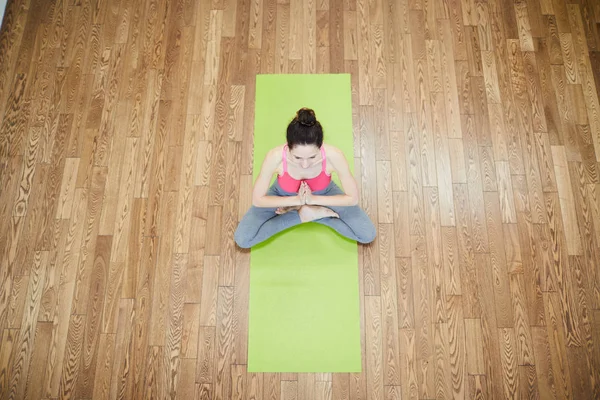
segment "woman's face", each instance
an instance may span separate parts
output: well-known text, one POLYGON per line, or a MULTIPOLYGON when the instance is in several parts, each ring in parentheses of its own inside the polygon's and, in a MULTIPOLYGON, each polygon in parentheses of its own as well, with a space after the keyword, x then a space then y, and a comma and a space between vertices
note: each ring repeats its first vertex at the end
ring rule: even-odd
POLYGON ((295 145, 290 151, 290 157, 292 162, 305 169, 310 167, 321 161, 319 158, 320 153, 320 149, 315 145, 311 144, 312 145, 295 145))

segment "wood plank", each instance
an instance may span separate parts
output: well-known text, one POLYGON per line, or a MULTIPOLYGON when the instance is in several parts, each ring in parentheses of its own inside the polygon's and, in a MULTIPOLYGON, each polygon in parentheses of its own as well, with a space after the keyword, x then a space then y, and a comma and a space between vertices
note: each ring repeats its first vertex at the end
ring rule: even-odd
POLYGON ((390 136, 388 120, 388 110, 386 90, 379 88, 374 90, 374 122, 375 150, 375 158, 379 161, 389 161, 391 156, 390 145, 391 140, 390 136))
POLYGON ((467 382, 467 356, 465 326, 463 321, 462 296, 448 296, 448 342, 450 375, 452 395, 461 399, 465 395, 467 382))
POLYGON ((417 133, 419 137, 422 178, 423 186, 435 186, 437 182, 436 160, 434 136, 430 104, 430 96, 429 79, 427 71, 425 59, 415 59, 414 77, 417 97, 416 101, 417 133))
POLYGON ((289 48, 292 41, 289 40, 290 30, 290 6, 287 4, 277 4, 276 20, 275 57, 274 66, 275 68, 275 72, 281 73, 285 73, 288 69, 289 48))
MULTIPOLYGON (((499 200, 495 193, 491 192, 484 194, 484 200, 486 211, 486 220, 489 238, 490 238, 490 258, 495 304, 497 309, 496 318, 496 323, 499 328, 512 328, 514 324, 511 302, 509 279, 504 249, 504 235, 499 204, 499 200)), ((515 375, 518 371, 512 371, 515 375)))
MULTIPOLYGON (((382 1, 383 15, 384 47, 388 56, 387 62, 393 65, 398 63, 401 50, 400 51, 401 41, 401 34, 406 26, 406 22, 402 18, 402 11, 403 4, 397 4, 393 1, 382 1)), ((388 75, 391 69, 388 68, 388 75)))
POLYGON ((371 21, 371 41, 372 63, 374 74, 373 87, 381 89, 386 88, 387 80, 387 54, 384 47, 384 27, 380 18, 377 22, 371 21))
POLYGON ((452 28, 449 19, 442 19, 437 21, 440 41, 441 43, 441 64, 446 67, 442 69, 443 79, 443 86, 446 114, 448 121, 448 138, 458 138, 462 137, 462 129, 460 118, 460 113, 459 98, 457 80, 458 72, 455 68, 455 59, 461 58, 461 54, 456 54, 455 49, 461 49, 461 46, 456 46, 460 41, 460 36, 454 37, 452 33, 452 28), (452 37, 454 41, 454 48, 451 42, 452 37))
POLYGON ((429 295, 431 300, 434 313, 432 317, 435 323, 441 323, 447 321, 446 312, 447 307, 446 300, 445 286, 442 281, 443 277, 441 231, 439 211, 439 194, 435 188, 424 188, 425 206, 424 205, 427 220, 431 221, 426 226, 426 234, 425 238, 426 242, 428 267, 428 275, 433 276, 433 280, 430 284, 429 295))
POLYGON ((385 356, 382 360, 383 366, 383 386, 400 385, 400 364, 398 342, 399 312, 398 307, 397 280, 396 273, 397 269, 396 264, 393 229, 391 224, 379 224, 380 249, 381 281, 381 328, 382 344, 386 349, 384 352, 385 356))
POLYGON ((296 381, 286 381, 282 380, 281 383, 281 395, 280 399, 285 400, 297 400, 298 398, 298 382, 296 381))
POLYGON ((131 347, 133 339, 133 327, 134 311, 133 307, 134 303, 133 299, 120 299, 118 313, 119 323, 115 339, 115 357, 113 361, 111 382, 110 389, 111 396, 116 397, 118 393, 123 393, 125 397, 132 395, 133 385, 132 375, 127 373, 131 360, 131 353, 125 350, 131 347))
POLYGON ((458 98, 460 114, 473 114, 474 107, 471 83, 471 72, 469 68, 469 62, 458 59, 455 63, 456 83, 458 94, 458 98))
POLYGON ((488 386, 487 379, 486 375, 469 375, 469 397, 475 399, 487 399, 491 397, 488 391, 488 386))
MULTIPOLYGON (((182 324, 181 355, 182 359, 196 359, 198 353, 199 323, 200 304, 196 303, 183 303, 182 320, 183 318, 182 324)), ((190 273, 189 264, 185 275, 189 278, 190 273)))
POLYGON ((482 62, 480 40, 476 28, 472 26, 465 26, 464 30, 466 39, 465 39, 467 51, 467 59, 471 76, 483 77, 483 67, 482 62))
POLYGON ((514 7, 520 42, 521 50, 524 51, 534 51, 533 44, 532 34, 532 30, 528 14, 528 4, 524 2, 520 3, 515 3, 514 7))
MULTIPOLYGON (((500 343, 498 332, 495 302, 493 301, 492 296, 484 296, 481 300, 482 314, 480 320, 483 345, 483 352, 482 356, 486 375, 490 380, 486 380, 488 392, 493 394, 494 398, 502 396, 503 391, 502 378, 503 374, 501 358, 500 343)), ((483 253, 475 255, 475 263, 480 266, 477 270, 477 280, 481 289, 481 293, 489 293, 493 292, 493 280, 491 262, 488 254, 483 253)))
POLYGON ((96 375, 97 361, 99 356, 97 350, 101 336, 100 324, 102 320, 102 312, 105 300, 104 296, 110 261, 110 253, 112 238, 111 236, 100 236, 97 242, 91 275, 89 295, 92 301, 88 301, 85 330, 83 335, 81 375, 81 379, 78 383, 76 393, 78 395, 84 396, 93 394, 94 388, 94 378, 96 375))
POLYGON ((439 93, 431 93, 432 122, 436 162, 437 178, 439 193, 439 210, 442 226, 455 226, 455 220, 452 187, 453 179, 452 174, 449 139, 445 121, 446 117, 443 108, 443 96, 439 93))
POLYGON ((391 154, 391 168, 392 190, 397 191, 406 191, 408 187, 407 169, 407 161, 404 155, 406 151, 406 136, 403 131, 394 131, 390 130, 391 154))
POLYGON ((377 175, 377 197, 378 201, 377 208, 378 222, 387 224, 392 223, 393 213, 392 188, 391 175, 391 161, 376 161, 377 175))
POLYGON ((481 323, 479 319, 464 319, 465 331, 465 338, 466 342, 470 343, 470 347, 472 351, 467 352, 467 357, 466 368, 468 374, 477 375, 485 374, 485 371, 483 357, 483 340, 482 336, 481 323))
POLYGON ((559 33, 559 36, 561 47, 562 56, 564 64, 566 76, 566 81, 571 84, 577 84, 581 83, 580 73, 577 66, 576 57, 574 53, 572 33, 559 33))
POLYGON ((215 377, 215 370, 213 358, 215 354, 216 346, 215 342, 216 338, 216 331, 215 327, 199 326, 198 345, 198 354, 196 368, 196 382, 200 383, 213 382, 215 377))
POLYGON ((272 400, 279 399, 281 394, 281 382, 282 382, 280 373, 268 373, 264 375, 264 397, 272 400))
POLYGON ((216 318, 217 300, 219 268, 219 257, 210 256, 206 256, 204 260, 203 278, 202 281, 200 319, 200 326, 216 326, 216 318))
MULTIPOLYGON (((558 315, 560 308, 558 297, 555 293, 548 293, 544 294, 544 303, 546 311, 548 315, 548 323, 546 326, 547 335, 545 336, 548 342, 547 347, 541 349, 550 352, 540 356, 541 365, 547 368, 551 368, 555 384, 553 384, 558 396, 565 396, 572 391, 571 386, 571 379, 568 370, 568 364, 565 343, 565 333, 559 324, 558 315), (550 357, 550 365, 548 366, 548 360, 542 357, 550 357), (561 362, 560 360, 566 360, 561 362)), ((547 387, 548 381, 548 375, 542 377, 543 381, 539 383, 540 388, 540 392, 547 387)), ((538 333, 543 339, 542 333, 538 333)))
POLYGON ((497 176, 498 194, 500 198, 500 204, 502 216, 502 223, 516 223, 516 211, 513 199, 514 198, 508 163, 497 161, 496 166, 497 176))
POLYGON ((359 92, 359 104, 364 105, 373 104, 373 93, 374 83, 372 77, 375 72, 373 69, 373 63, 370 45, 372 43, 371 32, 367 15, 368 11, 368 6, 364 0, 357 0, 357 48, 359 92))
POLYGON ((93 385, 94 391, 94 397, 101 397, 99 396, 108 397, 109 395, 110 387, 111 369, 112 371, 116 334, 100 334, 98 350, 98 355, 99 355, 95 369, 96 372, 93 385))
MULTIPOLYGON (((296 380, 297 382, 297 394, 298 398, 315 399, 316 391, 316 381, 314 373, 299 373, 296 380)), ((282 381, 285 375, 295 375, 293 374, 282 374, 282 381)))
POLYGON ((430 80, 430 87, 432 92, 441 92, 443 87, 442 80, 441 55, 440 57, 440 42, 437 40, 425 40, 426 48, 426 57, 427 61, 428 73, 430 80))
POLYGON ((458 250, 458 264, 460 268, 461 284, 461 292, 463 296, 463 306, 465 318, 477 318, 481 316, 481 312, 479 288, 477 283, 474 256, 474 251, 471 239, 472 228, 469 213, 468 192, 465 184, 455 184, 454 187, 457 222, 458 250))
POLYGON ((48 322, 41 322, 36 325, 35 344, 31 360, 25 388, 25 399, 34 399, 41 398, 43 394, 44 367, 45 367, 49 354, 49 347, 52 331, 52 324, 48 322))
MULTIPOLYGON (((545 319, 542 302, 542 286, 543 252, 537 249, 542 247, 542 243, 537 243, 536 238, 536 228, 531 221, 527 203, 525 203, 523 211, 519 211, 517 224, 520 241, 524 244, 521 248, 522 252, 524 278, 527 283, 525 287, 527 294, 527 311, 530 319, 534 325, 543 325, 545 319)), ((515 180, 515 188, 518 193, 520 198, 524 198, 525 179, 523 178, 519 180, 515 180)), ((541 238, 538 234, 537 238, 541 238)))
POLYGON ((519 382, 521 378, 517 364, 517 361, 515 345, 515 334, 513 328, 505 328, 503 329, 499 329, 499 333, 501 344, 501 356, 503 375, 503 384, 505 397, 509 398, 516 397, 520 387, 521 386, 519 382))
POLYGON ((398 327, 401 329, 414 328, 414 310, 412 281, 411 260, 410 258, 398 258, 396 261, 396 266, 397 270, 396 275, 397 281, 397 285, 396 285, 398 298, 397 302, 398 306, 398 327))
MULTIPOLYGON (((151 319, 152 303, 152 298, 154 283, 154 278, 156 274, 157 254, 159 246, 159 238, 155 237, 146 237, 143 241, 139 267, 137 274, 134 310, 136 317, 133 328, 135 337, 134 341, 133 354, 134 365, 145 366, 147 357, 149 353, 148 348, 148 342, 150 334, 148 327, 151 319)), ((145 367, 142 367, 133 369, 133 390, 134 396, 143 396, 145 389, 145 367)))
POLYGON ((484 192, 493 192, 497 191, 497 181, 495 165, 495 161, 493 153, 493 149, 487 146, 480 146, 479 149, 480 150, 479 159, 481 164, 482 176, 482 183, 484 192))
POLYGON ((246 379, 246 365, 232 364, 231 367, 231 374, 232 388, 231 399, 241 399, 245 397, 247 384, 246 379))
POLYGON ((401 60, 402 92, 402 103, 404 112, 408 113, 412 112, 412 113, 416 112, 416 95, 413 76, 414 76, 413 54, 412 47, 412 38, 410 34, 403 34, 403 40, 401 60))
POLYGON ((349 11, 344 11, 343 19, 344 29, 344 60, 358 60, 358 54, 357 50, 358 40, 357 15, 357 11, 351 11, 347 10, 349 11))
POLYGON ((564 146, 552 146, 552 158, 554 162, 554 167, 558 192, 560 201, 561 213, 567 241, 568 255, 578 255, 582 254, 582 247, 581 238, 578 221, 576 215, 574 199, 571 189, 572 185, 569 174, 565 148, 564 146))
POLYGON ((554 373, 551 366, 550 353, 547 332, 543 327, 532 327, 532 334, 535 354, 537 363, 536 366, 537 379, 540 396, 547 398, 557 398, 558 393, 557 392, 558 387, 555 386, 555 380, 554 373))
POLYGON ((253 399, 268 398, 267 396, 263 396, 264 390, 264 383, 265 379, 263 378, 268 374, 254 373, 248 373, 247 379, 246 392, 246 397, 249 399, 253 399))
POLYGON ((448 143, 450 155, 452 182, 453 184, 458 183, 467 183, 466 169, 464 151, 464 147, 462 139, 449 139, 448 143))
POLYGON ((434 376, 436 395, 442 397, 450 396, 451 387, 450 361, 448 335, 448 323, 436 323, 434 329, 435 357, 435 374, 434 376))
POLYGON ((411 236, 412 259, 413 279, 413 292, 415 312, 415 327, 414 331, 415 335, 416 357, 416 361, 417 379, 422 383, 419 387, 419 396, 427 398, 430 394, 434 392, 433 349, 433 337, 432 330, 434 318, 434 302, 431 297, 430 282, 432 281, 431 274, 428 263, 427 249, 425 237, 421 237, 411 236))
POLYGON ((513 300, 513 310, 515 318, 515 328, 517 356, 519 365, 533 365, 534 359, 530 326, 529 319, 527 313, 527 307, 526 303, 523 276, 519 274, 514 274, 510 276, 510 287, 513 300))
POLYGON ((218 296, 216 337, 215 338, 216 344, 215 349, 217 356, 214 362, 216 362, 215 371, 215 395, 225 399, 230 395, 232 382, 231 380, 230 367, 234 345, 232 324, 233 318, 233 309, 234 291, 232 287, 219 287, 218 292, 218 296))
POLYGON ((414 330, 410 329, 401 329, 399 335, 400 341, 401 367, 401 375, 403 384, 402 387, 403 398, 414 399, 419 399, 419 385, 417 377, 417 365, 415 343, 415 337, 414 330))
POLYGON ((365 312, 366 346, 365 351, 367 359, 367 398, 374 399, 383 396, 384 374, 384 368, 382 356, 383 343, 382 334, 382 317, 381 300, 380 296, 365 296, 365 312))
POLYGON ((520 396, 523 398, 539 398, 539 392, 535 366, 519 366, 520 382, 520 396))
MULTIPOLYGON (((207 39, 206 54, 204 59, 206 63, 205 65, 204 84, 207 85, 215 85, 217 80, 219 69, 219 60, 220 58, 217 54, 220 48, 221 38, 224 33, 232 34, 223 30, 224 25, 228 25, 228 30, 231 30, 232 20, 230 19, 235 18, 235 13, 231 14, 231 12, 227 12, 227 18, 222 10, 211 10, 209 14, 210 18, 208 34, 207 39)), ((235 8, 235 3, 230 5, 235 8)))
POLYGON ((180 371, 181 375, 178 381, 178 386, 174 392, 178 395, 186 398, 193 399, 195 395, 196 390, 195 375, 195 365, 196 361, 194 359, 184 358, 181 361, 180 371))
POLYGON ((74 389, 75 383, 77 382, 80 365, 81 349, 82 345, 84 328, 86 319, 85 316, 79 315, 73 315, 69 322, 69 326, 67 340, 68 345, 65 354, 65 361, 63 365, 59 389, 59 395, 62 397, 70 397, 74 389))
POLYGON ((234 341, 233 360, 237 363, 242 363, 247 364, 248 350, 248 318, 249 296, 250 290, 249 286, 250 280, 250 252, 237 252, 236 257, 235 284, 234 293, 233 327, 234 341))
POLYGON ((250 15, 251 19, 250 26, 250 30, 248 36, 248 48, 252 48, 257 49, 261 48, 262 39, 263 7, 263 1, 258 0, 254 0, 251 4, 251 8, 250 15))
MULTIPOLYGON (((483 190, 481 173, 479 171, 479 154, 478 141, 473 130, 469 128, 463 130, 464 134, 463 143, 465 151, 465 162, 467 169, 466 173, 467 177, 468 199, 470 218, 472 230, 472 241, 475 252, 480 252, 487 251, 489 242, 487 231, 485 224, 485 215, 483 197, 483 190)), ((470 124, 467 121, 469 117, 462 120, 465 126, 470 124)))
POLYGON ((501 99, 498 78, 497 72, 496 61, 494 53, 490 51, 481 51, 482 64, 483 70, 483 76, 485 84, 487 100, 487 103, 500 103, 501 99))
POLYGON ((165 355, 164 366, 165 364, 165 389, 170 393, 175 393, 179 385, 179 380, 181 377, 181 359, 182 337, 181 321, 183 317, 184 295, 184 282, 186 278, 186 267, 188 263, 188 254, 175 254, 173 262, 173 268, 171 277, 170 294, 170 304, 168 314, 169 322, 166 334, 166 342, 164 347, 165 355))
POLYGON ((409 202, 409 231, 411 235, 422 235, 424 232, 423 197, 422 190, 421 165, 420 152, 420 140, 417 131, 416 115, 412 113, 407 116, 406 121, 407 126, 405 130, 407 137, 407 142, 408 146, 407 150, 409 163, 408 169, 409 175, 409 186, 408 190, 409 202))
POLYGON ((13 367, 10 372, 10 391, 7 391, 9 397, 24 398, 27 380, 29 372, 30 364, 34 349, 31 343, 34 343, 41 296, 45 279, 46 266, 48 262, 48 252, 37 252, 34 258, 30 276, 27 288, 27 294, 25 298, 25 312, 23 312, 18 338, 15 343, 16 347, 19 351, 15 355, 13 367))

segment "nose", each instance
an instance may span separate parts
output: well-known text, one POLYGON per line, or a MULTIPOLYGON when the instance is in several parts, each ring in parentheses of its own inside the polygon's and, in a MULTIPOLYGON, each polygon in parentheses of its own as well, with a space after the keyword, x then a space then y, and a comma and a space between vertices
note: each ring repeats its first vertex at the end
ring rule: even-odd
POLYGON ((304 168, 308 168, 309 164, 309 162, 305 160, 305 161, 302 162, 302 167, 304 168))

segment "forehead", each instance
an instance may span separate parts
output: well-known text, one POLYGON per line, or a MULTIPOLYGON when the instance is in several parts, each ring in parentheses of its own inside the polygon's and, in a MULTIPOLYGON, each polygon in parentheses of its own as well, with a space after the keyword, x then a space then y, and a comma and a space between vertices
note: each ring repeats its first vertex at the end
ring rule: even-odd
POLYGON ((311 157, 316 155, 319 153, 319 149, 317 146, 313 145, 296 145, 290 150, 291 154, 297 157, 311 157))

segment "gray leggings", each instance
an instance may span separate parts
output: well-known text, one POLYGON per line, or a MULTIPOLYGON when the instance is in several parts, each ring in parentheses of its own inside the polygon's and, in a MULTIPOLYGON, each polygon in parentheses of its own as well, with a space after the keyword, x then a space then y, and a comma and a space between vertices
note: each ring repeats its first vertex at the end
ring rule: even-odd
MULTIPOLYGON (((301 223, 298 211, 291 211, 280 215, 275 213, 276 208, 264 208, 252 206, 244 216, 240 222, 235 233, 234 238, 239 247, 249 248, 268 239, 278 233, 301 223)), ((339 218, 328 217, 313 221, 331 227, 341 235, 361 243, 370 243, 375 239, 376 233, 375 227, 364 211, 358 206, 346 206, 342 207, 328 207, 338 214, 339 218)), ((325 190, 312 192, 316 195, 332 196, 345 193, 332 181, 325 190)), ((293 196, 297 194, 284 191, 276 181, 267 192, 267 196, 293 196)))

